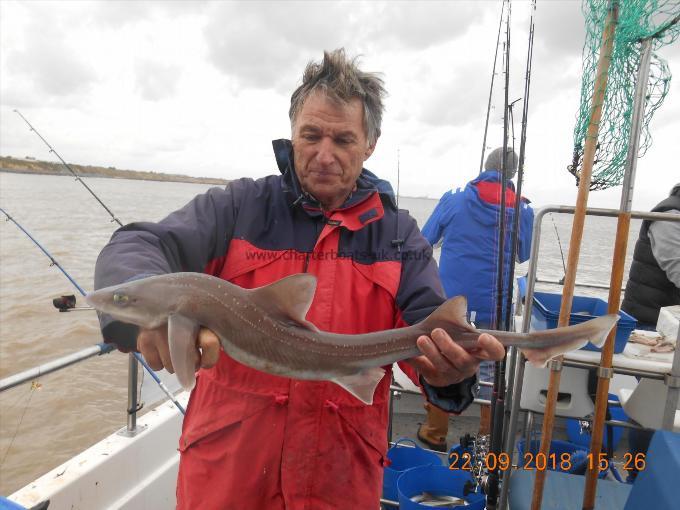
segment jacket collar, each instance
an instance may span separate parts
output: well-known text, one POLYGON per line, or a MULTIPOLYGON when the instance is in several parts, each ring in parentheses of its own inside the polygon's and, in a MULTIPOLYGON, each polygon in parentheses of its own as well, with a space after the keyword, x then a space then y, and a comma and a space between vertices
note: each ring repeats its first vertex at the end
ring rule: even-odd
MULTIPOLYGON (((282 188, 289 198, 289 203, 293 206, 299 205, 313 216, 323 214, 319 202, 313 197, 302 189, 294 169, 292 145, 291 141, 287 139, 278 139, 272 141, 273 148, 277 164, 282 176, 282 188)), ((390 183, 378 177, 364 167, 356 183, 357 188, 339 209, 333 212, 333 216, 337 212, 349 210, 367 200, 372 196, 379 195, 387 199, 387 203, 396 210, 396 202, 394 192, 390 183)), ((368 221, 360 221, 361 225, 368 221)))
MULTIPOLYGON (((500 171, 494 170, 487 170, 481 173, 480 173, 478 177, 468 183, 474 185, 480 182, 501 182, 501 175, 500 171)), ((507 179, 507 187, 515 191, 515 186, 513 180, 507 179)))

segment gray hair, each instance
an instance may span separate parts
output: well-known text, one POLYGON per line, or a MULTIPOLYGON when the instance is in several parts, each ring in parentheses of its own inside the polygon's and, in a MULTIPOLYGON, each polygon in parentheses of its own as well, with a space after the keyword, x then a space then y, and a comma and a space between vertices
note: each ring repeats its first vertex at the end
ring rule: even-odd
MULTIPOLYGON (((502 160, 503 148, 499 147, 490 152, 485 163, 485 170, 493 170, 502 171, 502 160)), ((511 179, 515 176, 518 164, 518 156, 511 148, 507 148, 505 162, 505 173, 507 178, 511 179)))
POLYGON ((383 98, 386 94, 383 81, 378 74, 361 71, 357 65, 357 57, 350 59, 346 57, 344 48, 340 48, 331 52, 325 51, 322 63, 310 61, 303 74, 302 84, 292 93, 289 114, 292 128, 306 99, 313 93, 317 91, 323 92, 328 98, 341 104, 345 104, 354 98, 360 99, 363 105, 364 117, 364 126, 369 145, 374 145, 381 133, 381 124, 384 107, 383 98))

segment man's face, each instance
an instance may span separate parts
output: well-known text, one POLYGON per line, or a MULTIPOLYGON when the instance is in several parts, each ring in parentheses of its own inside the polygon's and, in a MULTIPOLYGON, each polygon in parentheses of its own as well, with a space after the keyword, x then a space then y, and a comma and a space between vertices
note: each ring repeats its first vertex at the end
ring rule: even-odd
POLYGON ((340 207, 355 187, 355 183, 361 172, 364 162, 373 152, 375 145, 369 146, 363 123, 363 105, 357 97, 345 104, 336 103, 321 93, 313 93, 306 100, 294 123, 292 139, 296 173, 304 190, 314 196, 322 205, 325 210, 330 210, 340 207))

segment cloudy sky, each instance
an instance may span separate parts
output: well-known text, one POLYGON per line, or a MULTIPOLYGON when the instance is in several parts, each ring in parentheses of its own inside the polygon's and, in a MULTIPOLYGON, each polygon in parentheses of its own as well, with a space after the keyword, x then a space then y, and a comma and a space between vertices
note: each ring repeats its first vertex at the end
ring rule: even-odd
MULTIPOLYGON (((438 197, 446 190, 463 184, 478 173, 485 114, 501 1, 393 2, 250 2, 0 1, 0 154, 55 159, 12 110, 18 108, 69 162, 227 178, 264 176, 276 171, 269 141, 291 135, 287 114, 290 94, 298 84, 305 63, 321 56, 323 50, 344 46, 350 55, 360 54, 363 69, 382 72, 389 92, 381 139, 367 167, 396 184, 398 153, 402 195, 438 197)), ((566 168, 572 156, 572 135, 579 98, 584 27, 579 1, 538 1, 524 191, 537 205, 574 203, 577 188, 566 168)), ((639 162, 634 209, 647 209, 660 200, 680 178, 677 143, 680 126, 680 81, 675 79, 665 103, 652 122, 653 146, 639 162)), ((511 101, 522 96, 530 3, 513 2, 512 13, 511 101)), ((502 74, 498 74, 488 146, 502 145, 502 74)), ((621 187, 590 194, 590 205, 618 208, 621 187)), ((680 66, 680 42, 660 51, 677 75, 680 66)), ((519 136, 522 104, 518 102, 515 130, 519 136)))

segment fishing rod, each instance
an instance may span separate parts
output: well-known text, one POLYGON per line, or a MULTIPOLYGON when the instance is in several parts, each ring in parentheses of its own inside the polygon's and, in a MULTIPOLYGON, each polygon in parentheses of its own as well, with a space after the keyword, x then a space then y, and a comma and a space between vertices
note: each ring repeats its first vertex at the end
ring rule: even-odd
POLYGON ((564 270, 563 276, 560 280, 560 284, 563 284, 565 277, 567 269, 566 268, 566 264, 561 244, 561 241, 557 227, 554 221, 554 217, 552 213, 550 213, 551 220, 554 228, 560 252, 563 268, 563 272, 564 270))
MULTIPOLYGON (((508 282, 508 292, 506 299, 505 322, 510 324, 512 309, 512 293, 516 260, 518 252, 522 194, 522 190, 524 179, 524 165, 526 149, 526 138, 528 119, 528 111, 530 96, 530 87, 533 56, 534 28, 534 18, 536 7, 536 0, 532 0, 531 8, 525 77, 519 153, 516 193, 515 198, 508 282)), ((501 388, 499 392, 505 399, 503 408, 510 404, 511 400, 519 397, 513 393, 512 378, 515 374, 515 367, 517 360, 517 351, 513 350, 510 360, 510 386, 506 389, 506 365, 504 361, 499 377, 501 388)), ((503 416, 504 420, 497 432, 501 444, 506 445, 510 441, 508 428, 509 422, 505 422, 505 409, 497 416, 503 416)), ((504 509, 506 505, 509 486, 509 480, 508 473, 502 473, 503 484, 500 490, 500 508, 504 509)))
POLYGON ((497 287, 495 325, 498 329, 502 327, 502 316, 501 312, 502 302, 500 298, 503 292, 503 280, 502 276, 503 272, 506 221, 505 206, 506 198, 505 189, 507 185, 507 164, 509 120, 509 113, 511 113, 511 107, 509 101, 509 71, 510 49, 510 33, 511 5, 509 2, 506 17, 506 40, 504 43, 504 72, 505 76, 504 93, 503 134, 502 156, 500 164, 501 189, 500 196, 500 211, 498 223, 499 231, 498 244, 499 256, 497 260, 497 287))
POLYGON ((505 91, 503 125, 503 143, 501 163, 501 182, 500 203, 498 246, 496 293, 496 302, 495 329, 504 329, 508 326, 503 324, 503 304, 504 278, 503 278, 506 224, 506 197, 505 190, 507 186, 507 166, 509 119, 509 67, 510 45, 510 23, 511 9, 509 4, 508 8, 506 21, 507 25, 506 33, 505 54, 505 91))
MULTIPOLYGON (((511 321, 513 290, 514 266, 516 262, 517 246, 517 231, 518 225, 514 222, 514 230, 511 231, 512 239, 508 267, 508 278, 503 280, 507 283, 507 287, 504 283, 504 293, 503 297, 505 300, 504 307, 504 330, 510 330, 511 326, 511 321)), ((505 414, 506 404, 511 395, 507 395, 506 382, 507 359, 507 355, 499 364, 497 368, 498 374, 498 384, 497 394, 499 395, 500 403, 497 407, 498 411, 498 416, 502 416, 504 419, 496 418, 501 430, 495 432, 501 439, 501 446, 505 435, 505 427, 506 429, 505 414)), ((515 155, 514 105, 522 99, 519 98, 508 105, 508 112, 510 119, 510 125, 512 133, 512 149, 511 154, 515 155)), ((515 198, 516 202, 512 204, 513 218, 517 220, 519 213, 519 204, 517 201, 521 195, 518 190, 515 198)), ((519 180, 522 178, 520 173, 519 180)))
POLYGON ((107 212, 116 223, 122 228, 123 224, 114 214, 94 192, 74 170, 66 162, 47 141, 31 124, 21 113, 18 109, 12 110, 19 115, 29 127, 31 131, 35 132, 38 137, 42 140, 49 149, 49 151, 57 156, 65 168, 74 176, 76 181, 80 182, 87 190, 99 203, 107 212))
POLYGON ((489 121, 495 76, 496 72, 496 67, 501 30, 506 0, 503 0, 501 7, 501 12, 500 16, 496 42, 494 60, 493 64, 487 109, 485 124, 482 147, 479 173, 481 174, 483 170, 485 152, 489 121))
MULTIPOLYGON (((397 152, 397 180, 396 203, 397 212, 395 225, 396 234, 391 243, 397 249, 397 253, 400 254, 404 240, 400 238, 399 231, 399 207, 400 185, 400 150, 398 147, 397 152)), ((389 416, 387 433, 388 437, 388 448, 391 441, 392 441, 393 431, 393 420, 394 392, 390 389, 389 408, 389 416)), ((392 381, 394 381, 394 376, 392 376, 392 381)))
MULTIPOLYGON (((505 62, 505 83, 503 129, 503 151, 501 161, 501 177, 498 254, 497 269, 497 286, 495 323, 496 329, 508 330, 508 325, 504 323, 502 315, 504 283, 504 259, 506 224, 506 207, 505 192, 507 184, 507 165, 509 110, 509 71, 511 32, 511 4, 508 3, 506 22, 505 62)), ((505 369, 505 355, 503 361, 495 362, 494 381, 492 397, 490 452, 497 457, 501 451, 504 408, 504 397, 501 391, 504 386, 504 375, 501 381, 501 376, 505 369)), ((488 471, 486 509, 495 510, 499 491, 499 476, 498 465, 488 471)))
POLYGON ((399 207, 400 185, 400 150, 398 147, 397 154, 397 178, 396 205, 397 212, 395 229, 396 233, 395 239, 391 240, 391 245, 397 248, 397 253, 401 253, 401 248, 404 243, 404 239, 400 238, 399 223, 399 213, 398 215, 399 207))
MULTIPOLYGON (((520 217, 521 195, 524 177, 524 163, 526 147, 526 135, 528 120, 528 110, 533 49, 534 31, 534 22, 535 0, 532 3, 532 11, 530 19, 529 39, 528 44, 523 106, 520 137, 520 145, 518 165, 516 193, 515 198, 510 259, 509 276, 509 287, 511 290, 514 277, 515 264, 518 249, 520 217)), ((506 303, 505 318, 506 324, 510 324, 512 299, 512 293, 508 292, 506 299, 506 303)))
POLYGON ((516 137, 515 138, 514 116, 514 111, 513 109, 515 104, 523 99, 520 97, 509 104, 508 107, 510 119, 510 126, 512 141, 512 152, 516 152, 515 149, 515 143, 516 137))
MULTIPOLYGON (((34 242, 50 260, 52 265, 57 266, 66 277, 74 286, 83 297, 87 294, 83 289, 45 248, 24 228, 10 215, 4 209, 0 208, 1 212, 7 216, 6 221, 11 221, 34 242)), ((133 352, 134 357, 141 363, 144 368, 151 376, 165 394, 175 405, 183 415, 187 412, 166 386, 155 373, 139 353, 133 352)), ((46 371, 34 371, 30 370, 20 377, 8 378, 4 380, 0 381, 0 389, 7 389, 38 375, 42 375, 46 371), (12 379, 12 384, 7 383, 8 379, 12 379)), ((99 343, 100 349, 99 354, 105 354, 114 350, 115 346, 112 344, 99 343)), ((53 367, 53 371, 68 365, 61 365, 53 367)), ((71 360, 78 356, 78 352, 76 355, 67 357, 71 360)), ((79 358, 71 362, 79 361, 86 358, 79 358)), ((91 348, 86 349, 89 353, 91 348)))

